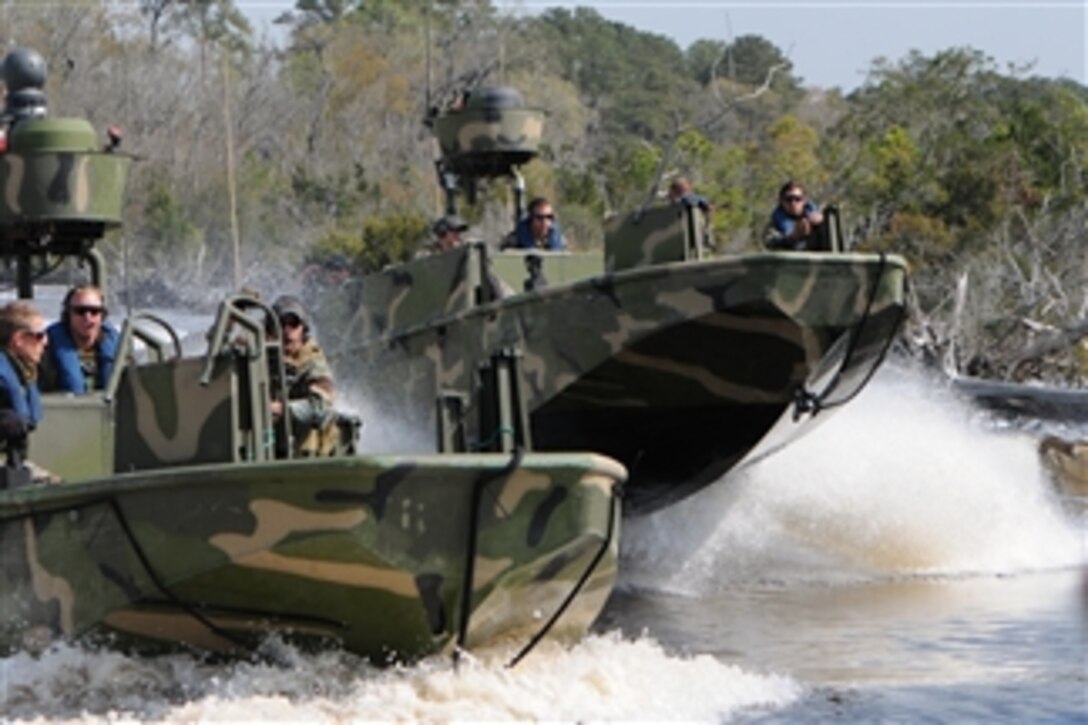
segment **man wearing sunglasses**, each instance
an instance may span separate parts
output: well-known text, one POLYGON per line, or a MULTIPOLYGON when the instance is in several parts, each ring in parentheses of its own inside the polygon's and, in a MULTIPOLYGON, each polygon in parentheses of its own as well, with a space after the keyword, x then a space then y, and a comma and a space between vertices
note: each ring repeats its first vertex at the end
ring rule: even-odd
POLYGON ((823 215, 812 201, 806 198, 805 190, 801 184, 792 180, 786 182, 779 191, 779 203, 772 213, 765 240, 766 247, 773 250, 804 250, 812 248, 817 227, 825 221, 823 215))
POLYGON ((107 312, 101 290, 93 285, 79 285, 70 289, 62 304, 60 319, 48 327, 49 353, 41 363, 41 386, 43 391, 64 391, 79 395, 104 390, 115 365, 119 335, 118 330, 106 321, 107 312))
POLYGON ((543 197, 538 197, 531 201, 528 208, 528 214, 518 222, 511 239, 504 243, 502 247, 512 247, 522 249, 540 249, 552 251, 560 251, 565 249, 565 241, 561 232, 555 222, 555 214, 551 203, 543 197))
MULTIPOLYGON (((48 344, 44 318, 34 306, 25 300, 16 300, 0 308, 0 437, 4 442, 9 464, 14 460, 25 464, 28 471, 27 480, 50 483, 59 482, 58 478, 46 470, 26 459, 28 433, 36 428, 42 417, 42 409, 37 377, 38 368, 48 344)), ((11 479, 6 478, 7 484, 12 485, 11 479)))
POLYGON ((38 366, 42 359, 48 343, 44 319, 35 307, 24 300, 16 300, 0 308, 0 411, 13 411, 26 431, 33 430, 41 419, 42 413, 37 375, 38 366))

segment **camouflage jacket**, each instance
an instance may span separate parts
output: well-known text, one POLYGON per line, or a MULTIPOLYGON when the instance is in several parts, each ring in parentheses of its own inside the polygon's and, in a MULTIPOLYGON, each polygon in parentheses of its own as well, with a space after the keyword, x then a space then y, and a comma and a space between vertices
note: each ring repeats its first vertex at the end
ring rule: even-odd
POLYGON ((288 399, 287 408, 290 412, 292 422, 301 426, 321 427, 327 424, 334 415, 333 405, 334 399, 334 391, 332 371, 323 352, 313 340, 306 340, 295 354, 284 354, 284 364, 287 377, 288 399))
POLYGON ((423 243, 413 256, 414 259, 418 259, 444 253, 445 252, 450 250, 443 249, 440 242, 436 238, 423 243))

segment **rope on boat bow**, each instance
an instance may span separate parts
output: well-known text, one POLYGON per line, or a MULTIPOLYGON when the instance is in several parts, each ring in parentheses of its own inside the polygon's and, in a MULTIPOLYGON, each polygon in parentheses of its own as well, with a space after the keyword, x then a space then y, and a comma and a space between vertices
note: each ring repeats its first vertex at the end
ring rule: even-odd
POLYGON ((169 589, 155 570, 149 558, 140 545, 132 530, 128 521, 115 498, 109 497, 107 501, 115 516, 125 536, 152 583, 169 601, 188 614, 215 634, 223 638, 241 649, 252 653, 256 652, 255 648, 249 643, 217 625, 198 611, 190 604, 179 597, 169 589))
MULTIPOLYGON (((573 601, 576 595, 581 592, 584 586, 613 541, 615 536, 617 511, 619 507, 614 502, 610 508, 607 533, 599 549, 587 567, 569 592, 564 600, 545 624, 516 656, 507 664, 507 668, 514 668, 547 634, 573 601)), ((614 496, 622 495, 622 488, 617 484, 613 489, 614 496)))
MULTIPOLYGON (((863 330, 871 315, 871 308, 874 303, 880 283, 884 276, 887 260, 885 252, 881 251, 879 255, 880 265, 873 281, 863 315, 856 325, 851 329, 849 343, 843 358, 834 375, 821 392, 817 394, 802 385, 794 393, 794 409, 793 418, 795 422, 804 414, 810 413, 814 416, 823 410, 843 405, 852 400, 869 382, 881 364, 895 337, 894 333, 888 336, 883 347, 861 382, 843 399, 830 403, 824 402, 841 384, 843 372, 849 365, 854 355, 863 330)), ((897 330, 905 314, 905 307, 899 310, 899 317, 892 326, 892 330, 897 330)))
MULTIPOLYGON (((462 589, 462 596, 457 644, 453 652, 453 660, 456 668, 464 652, 471 616, 473 585, 481 500, 487 485, 493 481, 510 476, 520 465, 526 451, 519 445, 514 450, 508 462, 499 472, 481 474, 474 485, 472 505, 469 518, 469 535, 467 544, 465 573, 462 589)), ((599 549, 559 606, 530 640, 507 664, 508 669, 516 666, 543 639, 581 591, 614 540, 616 531, 618 506, 613 503, 610 509, 607 533, 599 549)), ((618 484, 613 489, 615 497, 622 495, 622 489, 618 484)))
POLYGON ((524 448, 516 445, 506 465, 501 470, 494 472, 485 472, 478 477, 473 488, 472 503, 469 513, 468 537, 466 551, 465 571, 462 588, 462 597, 456 648, 453 653, 454 665, 458 664, 465 647, 471 614, 471 610, 479 523, 479 513, 482 496, 487 485, 495 480, 507 477, 519 467, 524 455, 524 448))

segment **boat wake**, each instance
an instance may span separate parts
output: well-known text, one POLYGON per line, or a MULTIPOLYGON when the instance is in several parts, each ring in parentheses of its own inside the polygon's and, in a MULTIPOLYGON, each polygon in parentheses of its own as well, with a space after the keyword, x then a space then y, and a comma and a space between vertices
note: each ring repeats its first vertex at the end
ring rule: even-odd
POLYGON ((478 652, 455 667, 448 657, 431 657, 413 666, 380 670, 340 651, 305 655, 286 645, 275 645, 278 664, 248 662, 212 665, 186 655, 139 658, 69 646, 58 646, 38 657, 20 654, 0 660, 0 707, 5 719, 91 720, 248 721, 278 720, 321 721, 582 720, 670 719, 710 721, 723 719, 746 708, 780 708, 801 697, 801 686, 788 677, 752 674, 704 655, 686 658, 668 655, 650 639, 625 640, 616 635, 593 635, 571 650, 545 644, 514 669, 505 667, 509 652, 478 652))
POLYGON ((976 410, 917 374, 901 369, 886 370, 848 407, 807 437, 762 462, 732 474, 732 485, 720 485, 663 512, 625 522, 620 587, 696 596, 738 587, 835 584, 925 576, 950 577, 1009 574, 1074 566, 1085 562, 1084 540, 1042 470, 1034 438, 1024 434, 996 433, 982 425, 976 410))

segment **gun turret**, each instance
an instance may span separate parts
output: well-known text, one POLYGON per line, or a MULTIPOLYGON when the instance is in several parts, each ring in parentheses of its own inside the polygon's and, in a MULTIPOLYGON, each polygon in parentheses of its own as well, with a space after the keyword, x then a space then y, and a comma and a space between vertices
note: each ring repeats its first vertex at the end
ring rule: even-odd
POLYGON ((0 127, 6 134, 6 141, 0 155, 0 243, 0 258, 15 265, 19 297, 33 297, 33 260, 39 260, 38 268, 46 268, 45 257, 77 257, 91 262, 96 284, 103 287, 98 260, 92 255, 94 244, 111 228, 120 226, 124 188, 131 157, 116 151, 121 135, 117 130, 106 145, 99 141, 92 126, 85 119, 47 117, 45 94, 46 66, 40 55, 30 49, 18 49, 8 54, 0 66, 7 92, 0 127))
MULTIPOLYGON (((518 90, 506 87, 484 87, 471 93, 454 108, 442 113, 433 119, 432 128, 439 145, 440 158, 436 163, 439 180, 447 195, 447 214, 457 214, 455 197, 458 188, 465 193, 470 204, 475 202, 477 180, 506 177, 513 178, 515 191, 525 189, 517 169, 537 156, 543 128, 543 111, 526 107, 518 90)), ((522 215, 522 192, 515 199, 516 212, 515 219, 522 215)))

